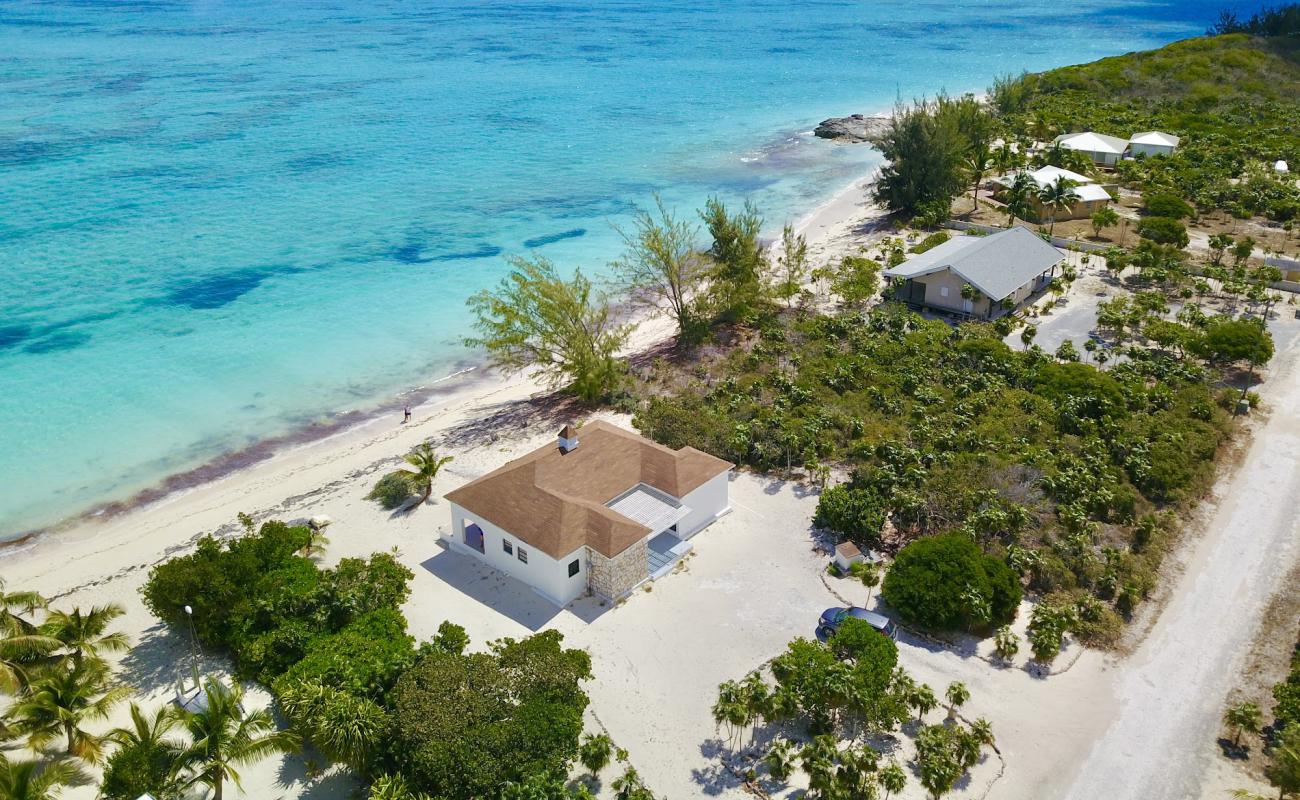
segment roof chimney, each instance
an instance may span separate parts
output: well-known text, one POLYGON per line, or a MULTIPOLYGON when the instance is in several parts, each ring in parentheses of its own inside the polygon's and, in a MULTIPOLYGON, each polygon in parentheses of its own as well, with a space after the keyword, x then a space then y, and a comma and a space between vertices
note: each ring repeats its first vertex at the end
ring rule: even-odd
POLYGON ((577 427, 571 424, 567 424, 558 434, 558 444, 559 448, 562 453, 568 453, 577 448, 579 443, 578 436, 577 427))

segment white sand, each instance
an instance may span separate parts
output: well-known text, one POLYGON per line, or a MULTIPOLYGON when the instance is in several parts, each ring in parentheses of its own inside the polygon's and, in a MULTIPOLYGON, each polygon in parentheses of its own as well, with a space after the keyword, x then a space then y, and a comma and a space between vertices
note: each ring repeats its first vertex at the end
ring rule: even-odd
MULTIPOLYGON (((434 497, 552 438, 556 424, 540 409, 520 402, 545 395, 535 380, 521 377, 483 382, 419 409, 411 426, 384 420, 293 450, 214 483, 101 523, 87 523, 3 556, 3 573, 10 586, 37 589, 66 606, 119 601, 129 610, 121 624, 138 646, 120 664, 120 674, 150 706, 167 701, 172 683, 186 672, 185 646, 149 615, 138 600, 149 566, 185 550, 203 533, 233 531, 237 512, 290 519, 326 514, 335 519, 325 563, 394 547, 416 576, 405 612, 417 637, 429 637, 444 618, 464 624, 476 645, 553 626, 592 654, 596 678, 590 683, 593 723, 605 725, 658 795, 682 798, 713 794, 742 797, 734 779, 719 766, 710 709, 719 681, 743 676, 778 653, 793 636, 811 635, 818 611, 839 602, 820 577, 824 559, 814 553, 808 528, 817 499, 804 488, 745 474, 732 481, 734 512, 697 537, 685 567, 612 609, 587 601, 559 611, 521 584, 439 547, 435 540, 449 522, 442 500, 407 515, 391 516, 363 498, 377 477, 415 444, 429 437, 456 457, 436 483, 434 497), (497 440, 467 436, 477 430, 497 433, 497 440)), ((987 758, 953 796, 1034 800, 1067 796, 1185 797, 1162 777, 1167 766, 1201 776, 1214 731, 1207 731, 1229 687, 1231 654, 1243 652, 1272 578, 1294 554, 1294 523, 1279 512, 1243 518, 1244 510, 1300 490, 1300 474, 1287 412, 1300 397, 1300 382, 1293 367, 1300 350, 1293 345, 1278 356, 1282 377, 1266 386, 1265 394, 1278 410, 1242 470, 1220 491, 1226 500, 1171 590, 1172 599, 1145 646, 1127 660, 1076 650, 1062 656, 1062 673, 1039 679, 1018 665, 1001 669, 985 661, 988 649, 941 648, 904 636, 899 655, 909 671, 941 692, 950 680, 963 680, 973 693, 964 714, 992 720, 1002 755, 987 758), (1233 544, 1246 534, 1266 541, 1233 544), (1214 608, 1230 612, 1215 621, 1214 608)), ((345 798, 354 787, 351 778, 336 771, 311 779, 302 757, 269 760, 243 769, 243 793, 229 789, 229 798, 345 798)), ((879 214, 865 206, 859 182, 801 222, 819 262, 858 248, 879 214)), ((642 325, 634 346, 645 347, 671 332, 659 318, 642 325)), ((834 590, 856 602, 866 601, 866 589, 836 580, 834 590)), ((94 790, 84 787, 65 796, 90 799, 94 790)), ((220 670, 223 659, 211 657, 204 670, 220 670)), ((914 779, 904 797, 923 796, 914 779)))

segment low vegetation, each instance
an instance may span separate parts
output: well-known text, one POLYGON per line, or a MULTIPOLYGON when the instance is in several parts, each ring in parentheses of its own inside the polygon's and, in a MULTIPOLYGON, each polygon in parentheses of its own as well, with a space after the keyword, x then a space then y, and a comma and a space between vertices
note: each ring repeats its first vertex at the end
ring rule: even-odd
MULTIPOLYGON (((691 445, 757 469, 812 474, 828 463, 847 468, 851 479, 824 492, 815 522, 865 549, 902 549, 885 585, 885 597, 914 623, 936 629, 991 629, 1014 615, 1018 579, 1035 591, 1100 601, 1086 610, 1107 618, 1129 613, 1151 589, 1168 527, 1165 511, 1195 499, 1209 482, 1219 447, 1231 431, 1229 409, 1236 400, 1215 390, 1220 371, 1269 340, 1256 321, 1205 320, 1206 329, 1180 324, 1184 353, 1120 343, 1127 358, 1109 369, 1072 360, 1059 361, 1036 349, 1014 352, 988 324, 966 324, 956 329, 887 303, 865 314, 857 311, 769 319, 745 346, 726 353, 709 365, 709 379, 648 386, 635 423, 647 434, 673 447, 691 445), (993 575, 988 591, 953 581, 950 588, 910 597, 902 570, 916 570, 912 553, 932 553, 933 544, 903 546, 923 536, 952 533, 978 545, 983 561, 965 555, 969 575, 993 575), (1241 351, 1223 342, 1224 325, 1255 342, 1241 351)), ((1127 323, 1142 326, 1150 311, 1127 323)))
MULTIPOLYGON (((581 651, 563 649, 561 635, 551 630, 522 640, 502 639, 481 653, 467 653, 468 638, 460 627, 445 621, 434 639, 416 645, 399 608, 408 596, 412 572, 387 553, 341 560, 334 569, 322 569, 300 554, 310 530, 273 521, 228 542, 205 538, 192 554, 176 557, 153 568, 144 589, 145 604, 160 618, 184 632, 190 624, 202 643, 230 653, 240 675, 270 687, 291 725, 291 731, 328 759, 344 763, 375 784, 375 797, 400 799, 422 796, 505 797, 512 787, 558 784, 564 797, 564 776, 577 756, 587 697, 580 684, 591 677, 589 658, 581 651)), ((167 772, 156 765, 168 751, 148 748, 136 750, 114 774, 155 776, 167 772)))
POLYGON ((914 720, 917 726, 913 764, 918 780, 932 798, 946 794, 963 775, 984 758, 985 748, 993 744, 992 726, 983 719, 970 723, 957 717, 958 708, 969 700, 969 691, 960 683, 951 684, 946 691, 947 719, 939 724, 925 724, 925 717, 941 705, 932 688, 915 682, 897 663, 897 645, 862 621, 849 618, 827 643, 798 638, 765 669, 722 684, 712 712, 720 730, 725 728, 730 746, 764 767, 770 780, 786 784, 797 770, 805 775, 809 798, 877 797, 900 793, 907 783, 907 771, 895 760, 885 761, 873 743, 883 738, 897 738, 903 722, 914 720))

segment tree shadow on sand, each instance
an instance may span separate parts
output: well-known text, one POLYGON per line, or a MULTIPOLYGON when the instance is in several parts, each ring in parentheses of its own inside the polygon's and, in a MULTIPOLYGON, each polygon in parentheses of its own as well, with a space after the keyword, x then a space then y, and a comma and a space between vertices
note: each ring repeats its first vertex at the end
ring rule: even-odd
POLYGON ((591 409, 570 396, 556 392, 539 397, 499 404, 488 414, 465 422, 437 438, 434 444, 441 449, 462 449, 494 443, 514 430, 525 431, 545 426, 558 428, 588 414, 591 409))
MULTIPOLYGON (((121 660, 120 665, 122 680, 145 694, 151 694, 175 686, 178 681, 189 678, 192 670, 190 646, 186 638, 176 633, 163 622, 158 622, 144 631, 140 638, 121 660)), ((201 657, 198 669, 203 669, 201 657)))
POLYGON ((333 764, 307 745, 301 753, 283 757, 277 772, 277 785, 286 789, 301 787, 296 797, 304 800, 334 800, 356 796, 362 785, 356 775, 343 765, 333 764), (327 765, 322 769, 313 765, 327 765))

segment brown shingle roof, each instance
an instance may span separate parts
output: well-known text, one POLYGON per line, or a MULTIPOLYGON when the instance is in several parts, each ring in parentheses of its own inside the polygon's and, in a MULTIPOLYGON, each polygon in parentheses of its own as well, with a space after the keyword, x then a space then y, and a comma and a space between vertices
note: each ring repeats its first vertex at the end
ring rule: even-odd
POLYGON ((562 453, 556 444, 544 446, 446 494, 445 498, 557 559, 585 545, 610 558, 650 533, 647 528, 605 507, 606 503, 641 482, 679 498, 733 467, 730 463, 688 446, 676 451, 604 421, 593 421, 574 431, 581 444, 569 453, 562 453))

